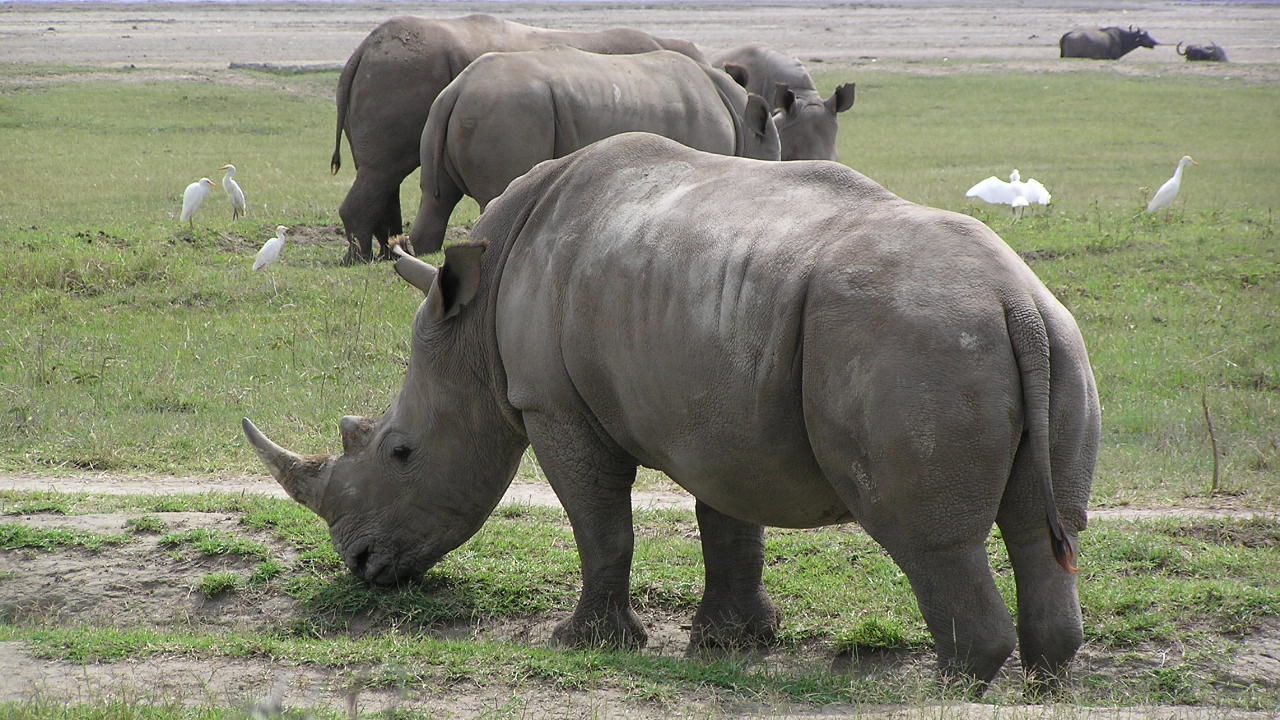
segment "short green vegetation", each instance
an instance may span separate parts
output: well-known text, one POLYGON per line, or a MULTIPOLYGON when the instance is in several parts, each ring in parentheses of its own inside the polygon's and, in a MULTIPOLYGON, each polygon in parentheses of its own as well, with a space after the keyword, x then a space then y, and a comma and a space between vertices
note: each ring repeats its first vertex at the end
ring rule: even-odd
POLYGON ((18 523, 0 523, 0 550, 28 549, 51 552, 65 548, 79 548, 95 552, 109 545, 118 545, 130 542, 131 538, 125 535, 110 535, 78 530, 62 529, 37 529, 18 523))
MULTIPOLYGON (((336 212, 353 174, 328 175, 334 74, 273 77, 270 89, 241 84, 98 81, 6 90, 0 111, 5 167, 0 176, 0 244, 6 249, 6 272, 0 275, 0 471, 230 474, 262 471, 240 434, 239 419, 249 415, 280 442, 302 453, 339 448, 336 421, 344 414, 379 415, 394 395, 409 357, 409 323, 421 298, 384 264, 345 268, 336 212), (249 219, 233 222, 220 190, 211 195, 191 231, 176 221, 183 187, 227 162, 236 163, 250 203, 249 219), (295 228, 282 260, 264 274, 250 271, 252 255, 279 223, 295 228)), ((842 122, 841 159, 905 198, 974 215, 999 232, 1075 315, 1089 347, 1104 410, 1104 434, 1093 503, 1103 506, 1200 504, 1221 501, 1273 511, 1280 507, 1280 246, 1273 214, 1280 202, 1273 176, 1280 160, 1280 89, 1204 78, 1151 81, 1098 73, 915 75, 859 69, 857 106, 842 122), (969 184, 1016 168, 1048 185, 1055 204, 1021 218, 962 197, 969 184), (1184 153, 1198 158, 1172 211, 1149 217, 1139 210, 1184 153), (1081 113, 1083 95, 1111 111, 1105 124, 1081 113), (1216 488, 1207 414, 1219 449, 1216 488)), ((692 688, 768 702, 911 702, 941 694, 928 669, 931 643, 905 578, 866 534, 847 528, 770 531, 765 580, 784 613, 783 652, 790 658, 695 658, 654 653, 565 652, 497 637, 452 640, 483 624, 528 626, 567 615, 579 592, 577 552, 561 512, 503 507, 477 536, 415 582, 393 589, 370 589, 347 574, 320 519, 292 502, 228 495, 117 497, 0 491, 0 551, 13 554, 151 552, 150 562, 199 565, 194 591, 225 604, 273 599, 293 609, 249 632, 191 626, 67 625, 0 613, 0 640, 21 642, 39 657, 86 664, 147 657, 254 658, 364 672, 374 687, 529 683, 555 690, 610 688, 659 703, 692 688), (124 512, 131 520, 115 535, 27 526, 18 516, 124 512), (160 515, 171 511, 238 514, 236 530, 173 530, 160 515), (831 673, 834 652, 854 663, 894 657, 887 672, 831 673)), ((1280 524, 1259 520, 1096 521, 1082 539, 1081 592, 1088 646, 1068 700, 1086 705, 1207 704, 1276 712, 1278 692, 1232 680, 1229 663, 1253 631, 1280 616, 1280 524)), ((696 524, 686 512, 638 512, 633 601, 645 618, 691 618, 703 587, 696 524)), ((240 718, 230 711, 103 704, 0 704, 0 716, 26 719, 240 718)), ((1001 590, 1013 602, 1012 576, 997 537, 989 545, 1001 590)), ((1021 702, 1017 682, 998 682, 992 701, 1021 702)), ((416 174, 401 189, 407 216, 417 204, 416 174)), ((20 560, 0 574, 6 587, 24 582, 20 560)), ((474 203, 455 212, 456 226, 475 220, 474 203)), ((846 74, 818 74, 824 93, 846 74)), ((530 454, 520 475, 541 477, 530 454)), ((70 69, 42 68, 53 80, 70 69)))
POLYGON ((234 555, 252 559, 265 559, 268 554, 267 548, 260 543, 249 540, 228 532, 203 529, 198 529, 164 535, 159 541, 161 546, 175 548, 189 547, 205 555, 234 555))
POLYGON ((164 533, 167 528, 166 523, 158 517, 153 515, 143 515, 138 517, 130 519, 125 526, 133 533, 154 534, 164 533))
MULTIPOLYGON (((181 546, 252 547, 243 556, 258 562, 241 570, 219 568, 200 577, 196 589, 203 597, 230 602, 240 594, 285 598, 295 609, 256 630, 228 633, 223 627, 66 627, 34 621, 0 622, 0 639, 22 640, 40 657, 83 663, 175 655, 197 658, 264 658, 336 669, 373 669, 373 687, 458 681, 486 684, 534 680, 563 688, 623 687, 654 697, 697 688, 765 696, 788 702, 906 702, 938 692, 927 664, 932 645, 904 576, 864 533, 848 528, 770 531, 765 582, 785 615, 780 655, 806 659, 776 665, 764 658, 688 658, 648 653, 567 652, 485 636, 483 627, 526 624, 567 616, 578 596, 579 570, 571 532, 560 510, 512 506, 497 511, 478 535, 415 582, 391 589, 369 587, 351 577, 336 556, 321 520, 290 501, 261 499, 248 509, 230 510, 239 499, 227 495, 225 508, 208 496, 201 500, 211 512, 241 512, 243 532, 270 538, 265 543, 229 532, 184 535, 181 546), (897 658, 889 670, 874 675, 829 673, 832 653, 856 663, 882 656, 897 658), (476 640, 455 640, 459 628, 482 628, 476 640)), ((1217 705, 1264 709, 1280 701, 1275 692, 1227 687, 1214 679, 1245 637, 1280 615, 1280 520, 1171 520, 1097 522, 1082 538, 1081 596, 1089 652, 1113 665, 1105 672, 1083 670, 1072 701, 1087 704, 1195 703, 1211 697, 1217 705), (1160 668, 1151 669, 1147 657, 1154 648, 1181 648, 1160 668)), ((638 511, 633 603, 645 618, 691 617, 701 594, 702 570, 694 518, 684 511, 638 511)), ((998 536, 989 545, 998 583, 1013 611, 1012 576, 998 536)), ((102 498, 119 512, 143 514, 165 497, 102 498)), ((1006 681, 993 688, 992 700, 1016 702, 1020 688, 1006 681)), ((45 552, 73 551, 77 543, 47 541, 45 552)), ((186 564, 163 547, 154 562, 186 564)), ((102 511, 91 501, 81 500, 81 512, 102 511)), ((7 582, 22 581, 20 567, 7 582)), ((236 555, 228 549, 205 556, 236 555)), ((16 492, 6 502, 24 502, 16 492)))
POLYGON ((207 598, 213 599, 228 593, 233 593, 244 587, 244 581, 239 575, 233 572, 215 572, 204 576, 199 583, 199 591, 207 598))
MULTIPOLYGON (((341 269, 342 242, 333 216, 351 177, 327 173, 332 108, 308 76, 277 81, 299 84, 297 94, 219 85, 70 83, 9 93, 0 122, 15 136, 0 184, 0 240, 9 251, 8 270, 0 281, 0 388, 0 469, 188 473, 261 472, 239 435, 238 418, 250 415, 279 442, 302 452, 328 452, 338 447, 336 420, 345 414, 379 415, 391 398, 407 361, 409 323, 420 297, 383 264, 341 269), (227 161, 235 161, 251 201, 250 219, 230 222, 225 200, 215 192, 189 232, 175 220, 182 188, 227 161), (269 277, 249 270, 252 255, 279 222, 296 228, 295 238, 269 277), (194 118, 223 117, 196 135, 178 131, 194 118), (281 101, 289 111, 263 114, 257 109, 281 101)), ((844 161, 910 199, 974 214, 1000 232, 1076 315, 1090 350, 1106 415, 1095 500, 1106 505, 1173 503, 1217 490, 1270 506, 1280 504, 1278 453, 1280 354, 1274 308, 1280 305, 1280 250, 1272 215, 1278 199, 1268 173, 1280 164, 1280 126, 1270 122, 1280 108, 1280 90, 1204 79, 1161 82, 1095 74, 914 76, 860 70, 858 106, 844 122, 839 148, 844 161), (1055 205, 1016 221, 1003 209, 964 199, 963 190, 986 175, 1006 175, 1014 166, 1048 183, 1055 205), (1170 214, 1138 215, 1146 194, 1166 178, 1183 152, 1199 158, 1170 214), (1101 125, 1044 109, 1072 105, 1086 87, 1091 97, 1123 97, 1112 120, 1101 125), (1177 128, 1155 139, 1148 130, 1179 107, 1232 107, 1232 111, 1180 113, 1177 128), (1219 448, 1220 485, 1211 489, 1213 465, 1204 407, 1213 419, 1219 448)), ((414 177, 404 183, 403 207, 416 207, 414 177)), ((464 225, 474 219, 473 205, 454 219, 464 225)), ((521 475, 540 476, 530 457, 521 475)), ((842 76, 818 75, 820 86, 842 76)))

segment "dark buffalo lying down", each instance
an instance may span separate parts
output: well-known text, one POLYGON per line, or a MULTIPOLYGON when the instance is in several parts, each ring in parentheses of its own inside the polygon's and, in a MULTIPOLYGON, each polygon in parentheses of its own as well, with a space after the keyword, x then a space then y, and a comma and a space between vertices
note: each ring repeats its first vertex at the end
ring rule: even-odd
POLYGON ((1152 48, 1158 44, 1146 31, 1131 25, 1127 30, 1117 27, 1077 30, 1066 33, 1059 39, 1060 57, 1103 59, 1117 60, 1138 47, 1152 48))
POLYGON ((1179 42, 1177 47, 1177 51, 1179 55, 1185 56, 1187 61, 1227 62, 1228 59, 1224 49, 1212 42, 1208 45, 1187 45, 1185 51, 1183 49, 1183 43, 1179 42))

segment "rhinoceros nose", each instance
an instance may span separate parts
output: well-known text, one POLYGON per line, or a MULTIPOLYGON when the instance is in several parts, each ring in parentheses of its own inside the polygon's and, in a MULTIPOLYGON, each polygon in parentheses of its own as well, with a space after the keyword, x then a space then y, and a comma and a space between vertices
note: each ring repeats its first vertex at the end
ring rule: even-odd
POLYGON ((368 562, 371 555, 371 549, 366 547, 349 556, 349 565, 353 573, 360 577, 365 578, 368 562))

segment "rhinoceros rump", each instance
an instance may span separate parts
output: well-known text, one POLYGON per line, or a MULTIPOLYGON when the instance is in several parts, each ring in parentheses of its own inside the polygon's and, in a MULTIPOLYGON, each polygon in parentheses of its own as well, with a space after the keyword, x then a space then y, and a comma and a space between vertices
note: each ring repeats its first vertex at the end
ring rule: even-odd
POLYGON ((345 129, 357 174, 339 210, 351 246, 345 262, 370 259, 375 235, 389 254, 388 238, 402 231, 399 185, 419 165, 419 140, 433 101, 443 88, 471 62, 486 52, 529 50, 556 45, 566 45, 597 53, 636 53, 670 48, 702 62, 703 56, 691 42, 655 37, 635 29, 617 28, 594 32, 559 31, 533 27, 487 15, 473 15, 438 20, 400 15, 374 29, 355 50, 342 71, 336 91, 337 127, 331 169, 335 174, 341 165, 340 144, 345 129))
POLYGON ((562 47, 516 53, 489 53, 475 61, 441 92, 434 102, 421 138, 421 203, 409 238, 414 248, 427 253, 440 250, 451 212, 464 194, 473 197, 482 209, 517 177, 541 161, 563 156, 605 137, 629 131, 653 132, 699 150, 764 159, 779 160, 780 141, 768 108, 759 96, 753 99, 724 73, 670 50, 628 55, 604 55, 562 47))
POLYGON ((1051 682, 1059 677, 1083 640, 1073 563, 1076 536, 1083 527, 1100 432, 1098 400, 1084 344, 1072 317, 1000 237, 971 217, 911 204, 840 164, 823 161, 773 163, 702 153, 650 134, 623 134, 537 166, 491 203, 471 232, 486 245, 451 245, 440 269, 405 256, 395 268, 427 295, 413 325, 412 353, 403 388, 379 420, 342 419, 343 455, 308 459, 273 446, 246 421, 246 434, 288 492, 327 520, 336 549, 355 575, 386 584, 418 575, 471 536, 501 499, 529 443, 567 512, 581 555, 583 591, 573 614, 553 635, 564 644, 642 645, 646 636, 628 601, 633 541, 629 495, 638 465, 661 469, 695 496, 706 570, 705 593, 693 621, 691 642, 700 645, 768 643, 780 619, 762 584, 763 526, 810 527, 857 520, 890 554, 909 579, 933 636, 943 671, 989 682, 1015 646, 1015 629, 992 578, 984 543, 997 522, 1016 577, 1020 655, 1029 675, 1051 682))

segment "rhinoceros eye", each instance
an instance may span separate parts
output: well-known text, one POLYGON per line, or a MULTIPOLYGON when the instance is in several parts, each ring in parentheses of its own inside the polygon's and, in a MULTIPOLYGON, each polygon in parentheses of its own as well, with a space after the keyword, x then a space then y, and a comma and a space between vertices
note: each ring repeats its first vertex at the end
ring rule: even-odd
POLYGON ((398 445, 393 448, 391 453, 393 458, 399 461, 404 462, 408 460, 412 452, 410 447, 403 445, 398 445))

